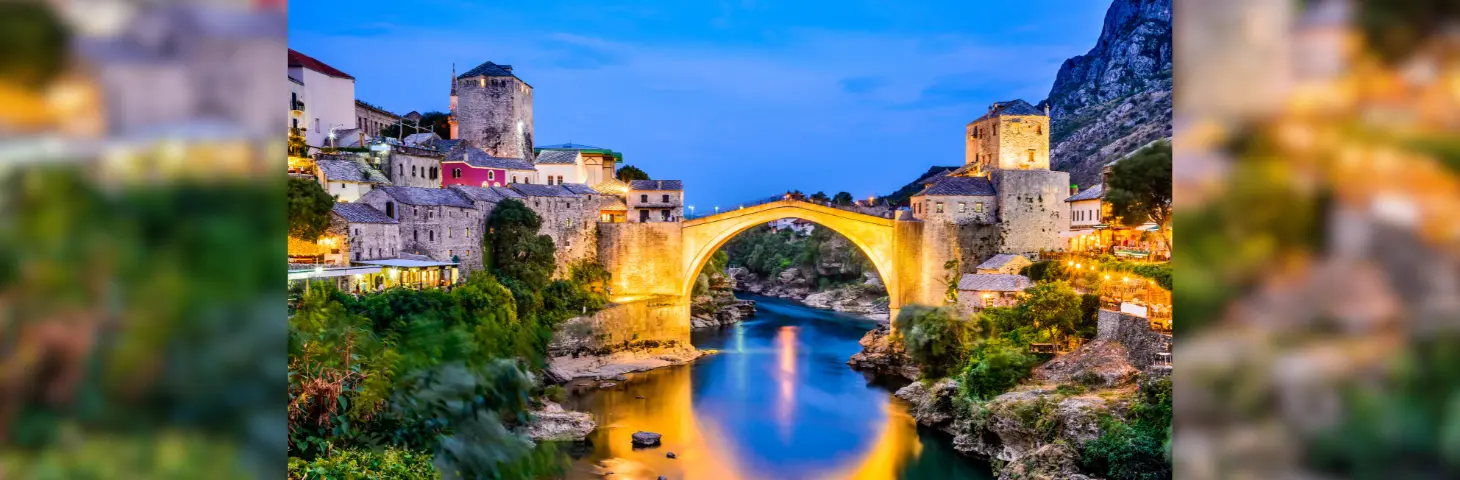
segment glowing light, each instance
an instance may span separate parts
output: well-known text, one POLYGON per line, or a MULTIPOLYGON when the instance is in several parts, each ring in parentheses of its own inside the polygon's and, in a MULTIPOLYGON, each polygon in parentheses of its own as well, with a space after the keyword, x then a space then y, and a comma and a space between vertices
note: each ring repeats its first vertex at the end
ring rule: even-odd
POLYGON ((1108 274, 1104 276, 1104 279, 1109 280, 1110 278, 1110 274, 1109 276, 1108 274))
POLYGON ((1122 280, 1122 282, 1127 282, 1129 280, 1128 277, 1123 277, 1122 280))
POLYGON ((1073 266, 1074 264, 1074 262, 1072 261, 1068 261, 1067 264, 1067 266, 1073 266))

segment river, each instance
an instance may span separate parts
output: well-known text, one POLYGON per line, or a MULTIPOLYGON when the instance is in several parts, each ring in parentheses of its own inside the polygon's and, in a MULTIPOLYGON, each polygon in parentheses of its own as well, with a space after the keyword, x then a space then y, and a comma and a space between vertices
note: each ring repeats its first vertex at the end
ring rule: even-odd
POLYGON ((948 435, 918 427, 907 411, 907 403, 890 395, 902 382, 853 371, 845 362, 861 348, 857 341, 876 323, 861 317, 808 307, 786 300, 741 294, 741 298, 757 300, 757 316, 728 328, 692 333, 695 347, 721 351, 686 365, 635 374, 611 389, 573 386, 564 407, 592 414, 599 426, 585 442, 570 449, 574 459, 567 478, 603 478, 607 471, 616 479, 754 479, 775 478, 818 479, 991 479, 989 465, 956 455, 948 435), (664 434, 661 447, 633 449, 629 435, 640 430, 664 434))

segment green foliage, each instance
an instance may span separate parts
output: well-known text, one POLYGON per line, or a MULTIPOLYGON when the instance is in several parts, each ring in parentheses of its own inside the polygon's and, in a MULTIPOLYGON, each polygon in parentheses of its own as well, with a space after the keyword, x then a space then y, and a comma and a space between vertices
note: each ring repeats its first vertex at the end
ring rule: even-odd
MULTIPOLYGON (((498 276, 512 279, 517 282, 504 282, 515 292, 535 292, 547 287, 553 272, 555 247, 550 237, 538 233, 542 223, 540 217, 520 201, 510 199, 500 202, 492 212, 487 222, 488 233, 483 239, 484 250, 490 252, 490 267, 498 276), (521 291, 514 283, 520 283, 521 291)), ((525 306, 519 297, 519 312, 535 311, 525 306)))
POLYGON ((616 175, 617 179, 624 182, 629 182, 635 180, 651 180, 648 174, 642 170, 632 165, 624 165, 617 170, 616 175))
POLYGON ((800 268, 804 276, 820 285, 821 276, 816 266, 824 260, 823 256, 829 254, 836 256, 824 259, 844 266, 839 271, 829 274, 829 286, 862 281, 862 272, 873 267, 862 252, 851 242, 830 229, 819 226, 812 231, 810 235, 803 236, 789 230, 773 231, 769 226, 756 226, 738 235, 725 244, 720 251, 727 253, 727 265, 745 268, 751 272, 764 277, 776 276, 786 269, 792 267, 800 268), (833 242, 846 246, 842 249, 830 247, 833 242))
POLYGON ((412 480, 432 480, 440 478, 432 464, 432 454, 394 448, 388 448, 381 451, 374 451, 362 449, 335 449, 330 456, 316 458, 310 461, 294 458, 289 458, 288 479, 339 479, 384 478, 412 480))
POLYGON ((1116 272, 1126 272, 1156 282, 1156 284, 1169 291, 1173 290, 1174 285, 1172 273, 1172 265, 1168 263, 1139 263, 1120 261, 1100 262, 1099 266, 1101 270, 1116 272))
POLYGON ((1087 445, 1082 453, 1081 465, 1083 470, 1108 478, 1124 480, 1161 480, 1173 478, 1168 449, 1172 417, 1171 382, 1169 376, 1142 383, 1140 390, 1125 419, 1121 422, 1108 417, 1100 419, 1101 436, 1087 445))
POLYGON ((312 242, 322 235, 329 226, 331 212, 336 200, 330 195, 315 181, 304 178, 291 176, 288 180, 288 195, 287 214, 289 221, 289 236, 312 242))
POLYGON ((6 55, 0 55, 0 83, 11 83, 30 88, 40 88, 60 74, 66 66, 68 46, 70 42, 70 33, 65 24, 46 3, 38 2, 2 2, 0 6, 0 42, 6 46, 6 55))
POLYGON ((237 457, 239 452, 215 438, 172 431, 165 431, 151 439, 134 433, 125 436, 107 435, 89 435, 65 447, 28 452, 23 449, 0 449, 0 470, 15 478, 34 479, 62 479, 129 480, 139 478, 175 479, 190 478, 240 480, 257 478, 256 472, 250 471, 237 457))
POLYGON ((969 349, 968 361, 960 377, 960 387, 965 397, 972 400, 987 400, 1012 388, 1029 375, 1033 368, 1039 361, 1037 357, 1027 353, 1027 344, 1019 345, 1014 341, 999 336, 974 343, 969 349))
POLYGON ((832 197, 832 203, 839 205, 845 206, 853 204, 854 200, 852 196, 849 192, 841 191, 843 192, 839 192, 832 197))
POLYGON ((1172 204, 1172 152, 1170 142, 1163 140, 1143 148, 1114 164, 1107 182, 1105 199, 1112 207, 1112 211, 1127 227, 1135 227, 1150 221, 1162 227, 1163 238, 1171 220, 1172 204))
POLYGON ((1020 304, 1025 319, 1038 329, 1049 329, 1055 338, 1061 333, 1073 332, 1080 321, 1082 310, 1082 300, 1069 284, 1063 281, 1055 281, 1038 284, 1025 291, 1026 296, 1020 304))
POLYGON ((942 378, 958 369, 967 357, 967 346, 973 342, 979 332, 976 324, 958 318, 956 311, 950 308, 933 308, 916 305, 911 305, 903 308, 894 322, 894 327, 900 338, 908 355, 917 363, 924 378, 942 378))
POLYGON ((1080 310, 1080 319, 1075 326, 1073 333, 1076 336, 1083 339, 1092 339, 1096 337, 1098 333, 1098 313, 1100 305, 1100 295, 1092 293, 1088 293, 1080 296, 1081 303, 1080 310))
POLYGON ((1065 278, 1064 267, 1058 261, 1042 260, 1043 261, 1034 262, 1024 267, 1020 270, 1020 274, 1029 277, 1032 281, 1037 283, 1055 280, 1061 278, 1065 278))
POLYGON ((810 201, 820 203, 827 203, 830 199, 824 192, 818 191, 810 196, 809 199, 810 201))
POLYGON ((945 285, 945 303, 952 305, 957 303, 958 284, 961 277, 959 260, 955 258, 946 261, 943 267, 945 273, 942 281, 945 285))

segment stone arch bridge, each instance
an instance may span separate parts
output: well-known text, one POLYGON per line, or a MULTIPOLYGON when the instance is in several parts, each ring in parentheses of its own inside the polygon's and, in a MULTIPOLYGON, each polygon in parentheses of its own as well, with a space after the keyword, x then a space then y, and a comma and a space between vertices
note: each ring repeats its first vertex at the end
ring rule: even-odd
POLYGON ((611 295, 618 306, 598 321, 610 344, 630 339, 687 341, 690 327, 690 299, 695 278, 714 253, 730 239, 752 227, 785 218, 803 219, 836 232, 850 240, 872 262, 888 291, 889 305, 893 316, 905 304, 942 302, 945 285, 924 280, 944 278, 943 263, 957 255, 956 226, 924 223, 913 219, 888 219, 797 200, 780 200, 681 222, 599 224, 599 259, 611 272, 611 295))

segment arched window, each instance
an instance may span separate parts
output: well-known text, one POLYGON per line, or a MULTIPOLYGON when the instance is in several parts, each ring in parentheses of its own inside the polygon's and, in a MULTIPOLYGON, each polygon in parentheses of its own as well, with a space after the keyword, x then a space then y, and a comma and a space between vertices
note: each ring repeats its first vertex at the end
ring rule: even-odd
POLYGON ((415 241, 419 241, 419 231, 417 230, 413 230, 413 240, 415 241))
POLYGON ((434 242, 434 231, 429 231, 428 229, 428 240, 434 242))

